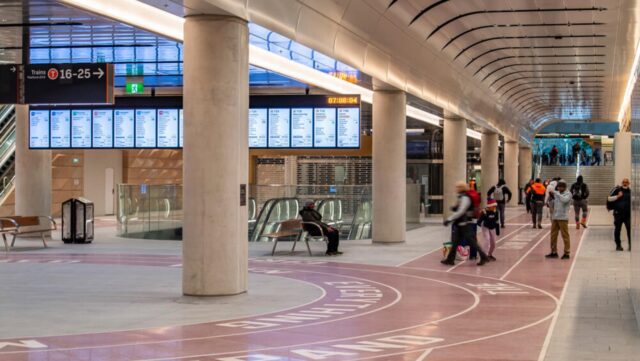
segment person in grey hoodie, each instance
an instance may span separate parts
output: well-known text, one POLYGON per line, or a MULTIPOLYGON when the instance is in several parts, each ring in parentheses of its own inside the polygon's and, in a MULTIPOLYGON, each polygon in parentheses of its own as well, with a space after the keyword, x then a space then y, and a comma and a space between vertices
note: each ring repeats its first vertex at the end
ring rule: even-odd
POLYGON ((544 256, 547 258, 558 258, 557 245, 558 233, 561 233, 564 244, 564 252, 562 259, 570 259, 570 237, 568 227, 569 210, 571 205, 572 195, 567 189, 567 182, 561 179, 557 183, 555 190, 549 194, 550 200, 552 204, 552 212, 551 217, 552 221, 551 232, 551 253, 544 256))

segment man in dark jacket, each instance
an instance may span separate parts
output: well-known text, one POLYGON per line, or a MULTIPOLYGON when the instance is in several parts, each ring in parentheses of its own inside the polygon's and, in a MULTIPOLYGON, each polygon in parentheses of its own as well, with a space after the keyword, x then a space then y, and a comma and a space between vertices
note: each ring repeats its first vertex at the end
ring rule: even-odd
POLYGON ((323 222, 322 221, 322 216, 319 212, 315 210, 315 203, 311 200, 305 202, 305 206, 299 213, 304 223, 305 222, 317 224, 318 228, 312 225, 303 225, 304 230, 308 232, 311 236, 318 237, 322 235, 326 236, 328 239, 328 244, 326 254, 330 256, 339 255, 343 253, 338 251, 339 243, 339 231, 333 227, 323 222), (322 234, 320 231, 321 228, 322 234))
POLYGON ((607 200, 612 203, 614 214, 614 224, 615 228, 614 233, 614 238, 616 245, 616 251, 623 251, 621 244, 621 240, 620 235, 623 224, 626 228, 628 241, 628 250, 631 251, 631 198, 630 181, 627 177, 622 180, 622 185, 615 188, 611 193, 607 200))
POLYGON ((495 199, 497 203, 497 207, 499 215, 500 224, 503 229, 505 226, 505 211, 506 203, 510 202, 512 197, 512 193, 506 185, 505 179, 500 179, 496 185, 489 189, 487 193, 487 199, 495 199))
POLYGON ((468 185, 464 182, 458 182, 456 185, 456 190, 458 194, 458 200, 456 205, 452 209, 454 213, 449 216, 444 222, 445 227, 452 223, 456 228, 456 232, 452 232, 453 237, 451 249, 446 258, 440 262, 446 265, 454 265, 457 249, 463 240, 467 240, 472 248, 477 248, 481 259, 477 265, 481 266, 489 261, 487 254, 478 246, 476 237, 473 233, 472 222, 475 225, 473 203, 467 193, 468 189, 468 185))
POLYGON ((575 217, 576 229, 580 229, 581 224, 585 228, 587 228, 586 222, 587 218, 588 210, 588 205, 589 189, 586 183, 584 183, 583 177, 581 174, 577 179, 576 183, 573 184, 570 191, 572 195, 574 209, 575 213, 575 217), (582 217, 580 220, 580 212, 582 209, 582 217))

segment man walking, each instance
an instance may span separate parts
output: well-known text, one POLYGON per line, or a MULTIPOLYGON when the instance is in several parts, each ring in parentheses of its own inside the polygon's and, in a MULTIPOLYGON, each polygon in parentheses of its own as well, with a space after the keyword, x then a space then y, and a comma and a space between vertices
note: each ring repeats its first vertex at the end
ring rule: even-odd
POLYGON ((485 252, 478 246, 476 237, 473 233, 471 223, 475 223, 473 219, 475 210, 471 199, 467 193, 468 189, 468 185, 464 182, 459 182, 455 184, 458 195, 457 204, 452 209, 454 213, 449 216, 444 222, 444 225, 447 226, 452 223, 456 228, 456 232, 452 232, 453 234, 452 245, 447 258, 440 262, 446 265, 454 265, 458 246, 461 244, 462 240, 467 240, 471 248, 477 248, 481 258, 477 265, 482 266, 490 260, 485 252))
POLYGON ((568 228, 568 213, 572 197, 570 192, 567 189, 567 183, 562 179, 557 182, 556 189, 550 195, 550 201, 553 202, 553 212, 551 216, 552 220, 551 235, 551 252, 544 257, 549 258, 558 258, 557 245, 558 233, 561 233, 564 244, 564 251, 562 259, 570 259, 570 238, 568 228))
POLYGON ((607 209, 613 209, 614 213, 614 224, 615 228, 614 233, 614 238, 616 245, 616 251, 623 251, 621 244, 621 240, 620 235, 623 224, 626 228, 628 241, 628 250, 631 251, 631 198, 630 181, 627 177, 622 180, 622 185, 614 188, 607 200, 607 209))
POLYGON ((580 229, 581 224, 585 228, 587 228, 586 222, 587 218, 588 208, 588 203, 587 199, 589 196, 589 189, 586 183, 584 183, 583 176, 579 175, 576 182, 571 187, 571 194, 572 194, 575 216, 576 229, 580 229), (582 217, 580 220, 580 212, 582 209, 582 217))
POLYGON ((487 199, 491 198, 496 200, 499 216, 501 228, 505 228, 505 211, 506 203, 511 202, 512 194, 510 190, 506 185, 505 179, 500 179, 496 185, 489 189, 487 193, 487 199))
POLYGON ((542 229, 541 223, 543 215, 544 205, 545 201, 546 189, 542 182, 540 178, 537 178, 531 187, 530 194, 531 211, 533 227, 531 228, 535 228, 542 229))

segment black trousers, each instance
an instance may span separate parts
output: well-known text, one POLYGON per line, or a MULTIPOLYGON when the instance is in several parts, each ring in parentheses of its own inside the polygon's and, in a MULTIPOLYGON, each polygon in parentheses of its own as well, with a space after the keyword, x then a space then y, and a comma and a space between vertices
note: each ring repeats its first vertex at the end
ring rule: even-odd
POLYGON ((457 225, 456 231, 452 233, 453 235, 452 244, 451 249, 447 257, 447 261, 454 262, 457 252, 457 248, 462 244, 463 240, 466 240, 471 249, 477 249, 480 255, 481 259, 486 259, 487 255, 482 248, 478 247, 477 241, 477 237, 473 233, 473 228, 471 224, 465 225, 457 225))
POLYGON ((328 229, 324 231, 325 236, 327 236, 328 240, 327 252, 336 252, 338 251, 339 243, 339 231, 337 230, 328 230, 328 229))
POLYGON ((614 239, 617 246, 621 246, 621 240, 620 236, 621 234, 622 226, 623 224, 626 228, 629 246, 629 249, 631 249, 631 215, 614 215, 614 224, 615 228, 614 233, 614 239))
POLYGON ((503 228, 505 225, 505 215, 506 201, 498 201, 497 204, 497 209, 499 217, 500 224, 503 228))

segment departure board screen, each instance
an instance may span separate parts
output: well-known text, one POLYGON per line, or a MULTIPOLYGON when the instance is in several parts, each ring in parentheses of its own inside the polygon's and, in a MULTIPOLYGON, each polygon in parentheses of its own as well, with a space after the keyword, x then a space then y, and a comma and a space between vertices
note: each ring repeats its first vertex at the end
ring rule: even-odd
POLYGON ((135 114, 135 148, 156 148, 156 109, 136 109, 135 114))
POLYGON ((92 126, 91 121, 92 117, 91 110, 82 109, 84 110, 71 110, 71 148, 92 148, 92 126))
POLYGON ((336 147, 336 108, 316 108, 314 111, 314 147, 331 148, 336 147))
MULTIPOLYGON (((35 149, 62 149, 67 148, 86 149, 90 148, 103 149, 114 148, 118 149, 157 148, 175 149, 182 148, 184 143, 184 113, 180 106, 182 100, 144 99, 136 98, 139 102, 116 103, 116 106, 81 106, 66 108, 35 106, 29 111, 29 147, 35 149)), ((360 97, 356 95, 335 96, 323 95, 297 95, 293 96, 251 96, 248 113, 247 134, 249 148, 307 149, 348 148, 360 148, 361 125, 360 97)))
POLYGON ((269 119, 268 132, 268 147, 273 148, 288 148, 290 145, 290 109, 286 108, 276 108, 274 109, 269 109, 268 114, 269 119))
POLYGON ((293 108, 291 111, 291 148, 309 148, 313 147, 313 108, 293 108))
POLYGON ((177 148, 179 145, 179 134, 178 109, 158 109, 157 116, 157 148, 177 148))
POLYGON ((51 128, 50 132, 51 142, 50 144, 51 148, 69 148, 71 144, 71 127, 70 110, 52 110, 50 116, 50 122, 51 128))
POLYGON ((114 148, 135 148, 135 124, 134 109, 114 109, 114 131, 115 135, 114 140, 114 148))
POLYGON ((249 109, 248 130, 248 139, 249 147, 256 148, 263 148, 267 147, 267 123, 268 125, 267 116, 267 109, 249 109))
POLYGON ((49 110, 31 110, 30 113, 29 129, 30 131, 29 148, 50 148, 50 129, 49 118, 50 114, 49 110))
POLYGON ((93 111, 93 121, 92 142, 93 148, 113 148, 113 111, 110 109, 97 109, 93 111))

